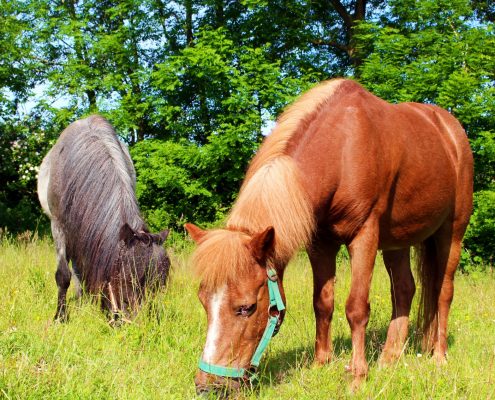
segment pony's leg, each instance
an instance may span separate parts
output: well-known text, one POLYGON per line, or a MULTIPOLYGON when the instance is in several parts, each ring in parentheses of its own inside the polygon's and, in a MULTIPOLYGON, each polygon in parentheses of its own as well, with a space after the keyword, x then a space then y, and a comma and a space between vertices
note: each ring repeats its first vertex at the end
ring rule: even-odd
POLYGON ((397 360, 401 355, 408 333, 409 315, 412 301, 415 291, 415 285, 413 276, 410 267, 410 248, 399 250, 383 251, 383 257, 386 269, 389 275, 391 284, 392 316, 388 330, 386 342, 379 361, 380 365, 388 364, 397 360))
POLYGON ((80 271, 78 270, 76 265, 75 264, 73 260, 72 262, 72 277, 75 285, 76 299, 80 299, 82 296, 82 288, 80 271))
POLYGON ((447 330, 448 316, 453 298, 454 287, 453 283, 454 279, 454 275, 459 262, 461 251, 461 239, 457 240, 453 239, 451 234, 447 233, 441 229, 435 236, 435 241, 437 248, 437 254, 439 266, 438 294, 437 317, 437 327, 436 338, 433 350, 433 356, 438 363, 443 363, 446 361, 447 347, 447 330))
POLYGON ((351 284, 350 293, 346 302, 346 316, 350 326, 352 342, 352 355, 351 364, 348 369, 353 374, 354 378, 352 385, 352 389, 356 389, 368 373, 368 366, 365 355, 365 332, 370 313, 369 294, 372 276, 378 245, 378 224, 369 220, 348 246, 351 259, 351 284))
POLYGON ((57 270, 55 276, 58 289, 58 297, 56 314, 55 314, 54 320, 65 321, 67 318, 66 296, 71 278, 71 273, 68 266, 68 262, 66 254, 66 248, 65 237, 61 228, 56 221, 52 221, 51 225, 52 229, 52 234, 55 242, 57 253, 57 270))
POLYGON ((333 354, 331 338, 331 322, 334 309, 334 287, 336 264, 336 255, 339 247, 327 245, 314 241, 308 251, 309 258, 312 266, 314 283, 313 304, 316 321, 315 361, 315 363, 323 364, 330 361, 333 354))

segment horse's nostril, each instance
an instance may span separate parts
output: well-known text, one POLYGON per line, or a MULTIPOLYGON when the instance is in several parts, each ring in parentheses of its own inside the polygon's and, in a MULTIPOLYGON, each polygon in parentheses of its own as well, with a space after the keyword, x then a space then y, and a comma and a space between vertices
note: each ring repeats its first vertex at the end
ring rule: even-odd
POLYGON ((198 397, 212 399, 229 399, 230 390, 226 386, 212 385, 214 386, 200 386, 196 387, 196 393, 198 397))
POLYGON ((209 395, 210 391, 211 390, 207 387, 203 386, 197 386, 196 389, 196 394, 201 397, 206 397, 209 395))

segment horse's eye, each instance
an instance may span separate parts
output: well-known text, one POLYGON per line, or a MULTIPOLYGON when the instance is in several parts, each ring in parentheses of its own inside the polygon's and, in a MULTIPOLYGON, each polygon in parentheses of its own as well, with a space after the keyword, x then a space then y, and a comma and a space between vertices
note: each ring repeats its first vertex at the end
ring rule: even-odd
POLYGON ((256 302, 255 304, 249 305, 243 305, 239 307, 236 311, 236 315, 240 316, 247 317, 251 315, 255 312, 256 308, 256 302))

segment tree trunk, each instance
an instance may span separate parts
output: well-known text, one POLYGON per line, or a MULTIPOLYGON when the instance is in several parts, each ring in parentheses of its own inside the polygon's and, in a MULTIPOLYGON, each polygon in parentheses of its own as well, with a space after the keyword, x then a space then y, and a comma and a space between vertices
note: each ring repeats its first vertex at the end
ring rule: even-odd
POLYGON ((185 0, 186 18, 186 39, 187 45, 191 46, 193 42, 194 37, 193 36, 193 29, 192 16, 193 12, 192 5, 192 0, 185 0))
POLYGON ((355 0, 351 5, 353 10, 351 13, 340 0, 329 0, 331 5, 342 19, 346 38, 346 43, 328 42, 326 43, 322 42, 317 44, 327 44, 328 46, 336 48, 340 50, 345 50, 355 69, 355 74, 359 74, 359 68, 363 62, 362 55, 356 53, 356 43, 353 36, 354 32, 353 31, 358 21, 364 20, 366 16, 366 12, 367 0, 355 0))

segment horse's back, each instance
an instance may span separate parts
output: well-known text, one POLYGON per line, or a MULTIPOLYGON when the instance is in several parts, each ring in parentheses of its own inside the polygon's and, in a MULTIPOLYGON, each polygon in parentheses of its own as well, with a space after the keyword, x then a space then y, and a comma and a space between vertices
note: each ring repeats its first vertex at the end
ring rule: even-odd
POLYGON ((431 234, 448 218, 468 219, 472 186, 472 157, 466 136, 461 126, 449 113, 436 107, 410 103, 396 105, 387 103, 367 91, 355 82, 344 81, 338 93, 331 98, 325 108, 299 137, 295 138, 291 153, 307 178, 304 183, 312 199, 321 224, 330 225, 333 233, 344 241, 350 240, 370 216, 379 220, 381 247, 400 247, 420 241, 431 234))

